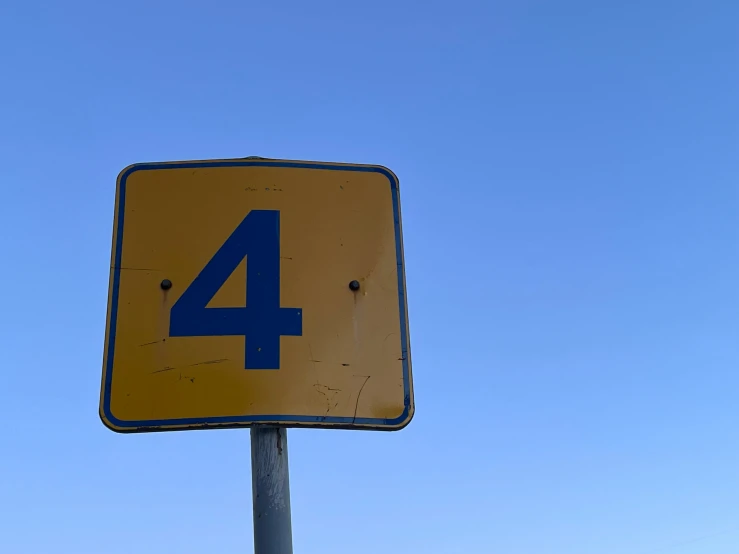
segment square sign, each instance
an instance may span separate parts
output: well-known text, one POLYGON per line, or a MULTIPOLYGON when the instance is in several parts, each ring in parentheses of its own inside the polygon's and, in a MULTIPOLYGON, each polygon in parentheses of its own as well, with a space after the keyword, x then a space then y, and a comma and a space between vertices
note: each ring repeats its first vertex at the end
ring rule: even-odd
POLYGON ((256 424, 396 430, 408 424, 414 411, 398 182, 392 171, 380 166, 246 159, 135 164, 118 176, 100 412, 104 425, 118 432, 134 432, 250 426, 256 424))

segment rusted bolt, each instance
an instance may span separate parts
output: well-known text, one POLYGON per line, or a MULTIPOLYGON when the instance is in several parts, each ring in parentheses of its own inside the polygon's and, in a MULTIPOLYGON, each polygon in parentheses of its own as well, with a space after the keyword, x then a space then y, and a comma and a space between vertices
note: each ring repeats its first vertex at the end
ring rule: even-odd
POLYGON ((165 279, 160 283, 160 287, 165 291, 171 289, 173 284, 172 283, 169 279, 165 279))
POLYGON ((351 290, 356 292, 360 289, 360 285, 359 281, 355 280, 352 280, 349 284, 350 291, 351 290))

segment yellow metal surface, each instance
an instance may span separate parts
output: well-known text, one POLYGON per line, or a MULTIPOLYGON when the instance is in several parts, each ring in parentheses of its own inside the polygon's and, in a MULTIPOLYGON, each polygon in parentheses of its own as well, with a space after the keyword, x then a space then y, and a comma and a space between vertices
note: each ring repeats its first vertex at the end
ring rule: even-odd
MULTIPOLYGON (((408 327, 405 299, 397 178, 383 167, 248 159, 142 164, 124 169, 118 180, 108 312, 100 410, 102 421, 111 429, 124 432, 247 426, 255 423, 294 426, 389 429, 403 428, 414 415, 408 327), (245 369, 245 344, 249 336, 170 336, 171 308, 245 218, 253 210, 279 211, 279 306, 301 309, 302 334, 279 337, 279 369, 245 369), (359 291, 350 291, 349 282, 359 281, 359 291), (165 279, 173 284, 167 291, 161 287, 165 279)), ((246 307, 248 254, 208 304, 207 308, 246 307)))

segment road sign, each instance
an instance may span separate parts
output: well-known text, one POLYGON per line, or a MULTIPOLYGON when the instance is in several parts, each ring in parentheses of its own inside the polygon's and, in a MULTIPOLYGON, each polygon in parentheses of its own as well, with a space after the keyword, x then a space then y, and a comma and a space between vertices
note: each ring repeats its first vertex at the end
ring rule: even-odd
POLYGON ((119 432, 132 432, 249 426, 253 424, 395 430, 406 426, 414 412, 398 185, 395 174, 381 166, 247 159, 133 164, 118 176, 100 412, 104 425, 119 432))

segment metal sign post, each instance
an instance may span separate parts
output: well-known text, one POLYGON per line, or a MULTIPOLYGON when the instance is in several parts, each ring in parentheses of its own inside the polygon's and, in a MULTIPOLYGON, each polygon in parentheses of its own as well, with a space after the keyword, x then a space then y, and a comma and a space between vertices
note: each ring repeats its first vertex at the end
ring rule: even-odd
POLYGON ((287 429, 278 427, 252 427, 251 433, 252 492, 253 500, 254 544, 255 554, 292 554, 292 537, 287 440, 287 429))

